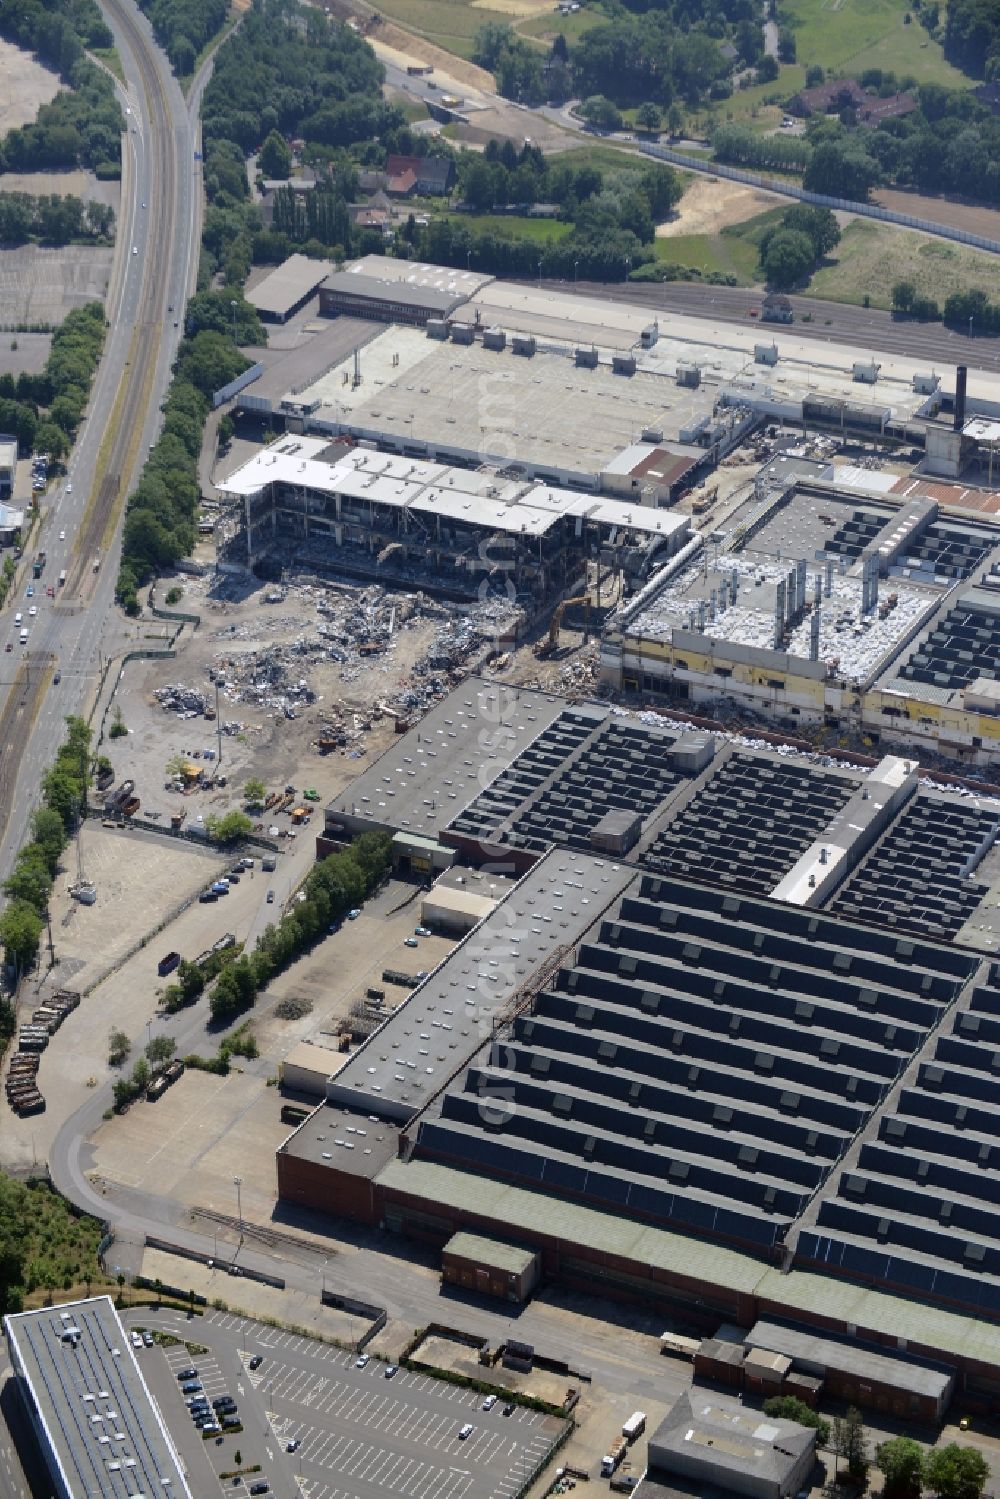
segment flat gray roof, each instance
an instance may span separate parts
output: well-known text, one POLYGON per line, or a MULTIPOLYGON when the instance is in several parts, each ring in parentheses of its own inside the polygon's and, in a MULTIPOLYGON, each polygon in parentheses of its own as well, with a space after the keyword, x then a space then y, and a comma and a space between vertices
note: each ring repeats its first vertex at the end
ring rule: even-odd
POLYGON ((488 1237, 463 1231, 459 1231, 452 1236, 444 1247, 442 1252, 454 1255, 514 1274, 521 1274, 530 1269, 538 1251, 508 1244, 488 1237))
POLYGON ((417 726, 394 744, 325 811, 327 828, 346 817, 355 828, 365 824, 436 838, 507 767, 511 760, 558 717, 565 707, 565 700, 536 691, 470 678, 431 710, 417 726))
POLYGON ((805 1331, 790 1329, 772 1321, 762 1320, 756 1323, 746 1338, 747 1345, 782 1354, 801 1364, 810 1364, 825 1369, 834 1369, 917 1395, 943 1400, 950 1388, 955 1375, 906 1359, 898 1359, 856 1344, 839 1342, 805 1331))
POLYGON ((287 316, 298 303, 315 291, 333 269, 331 262, 293 254, 255 287, 247 291, 245 299, 259 311, 279 317, 287 316))
POLYGON ((14 1370, 24 1379, 48 1441, 51 1463, 58 1469, 67 1493, 82 1496, 157 1495, 192 1496, 176 1449, 148 1388, 127 1335, 108 1295, 3 1318, 14 1370))
POLYGON ((387 300, 409 305, 434 313, 447 314, 467 300, 467 293, 426 285, 393 280, 384 280, 358 272, 342 271, 328 275, 323 283, 322 290, 333 293, 342 293, 379 300, 387 300))
MULTIPOLYGON (((440 965, 360 1048, 326 1087, 329 1102, 404 1124, 422 1109, 491 1037, 499 1017, 542 968, 566 955, 636 875, 632 867, 555 848, 545 855, 485 919, 456 946, 440 965)), ((347 1159, 335 1150, 335 1163, 343 1167, 347 1159)))

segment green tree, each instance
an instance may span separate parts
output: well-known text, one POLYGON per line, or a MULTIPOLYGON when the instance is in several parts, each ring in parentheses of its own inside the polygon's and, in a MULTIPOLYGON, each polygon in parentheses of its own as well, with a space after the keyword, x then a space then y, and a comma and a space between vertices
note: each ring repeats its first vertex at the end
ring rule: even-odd
POLYGON ((759 84, 772 82, 778 79, 780 72, 778 60, 769 54, 765 54, 756 65, 756 77, 759 84))
POLYGON ((817 261, 829 254, 840 241, 841 232, 834 213, 830 209, 798 203, 783 215, 781 223, 783 229, 799 231, 807 234, 813 244, 815 257, 817 261))
POLYGON ((244 797, 247 805, 255 808, 262 805, 266 796, 266 788, 264 782, 257 778, 251 778, 244 785, 244 797))
POLYGON ((833 1429, 833 1444, 835 1453, 846 1462, 848 1474, 853 1481, 858 1482, 865 1478, 869 1465, 869 1461, 866 1430, 859 1410, 853 1406, 848 1409, 844 1418, 835 1418, 833 1429))
POLYGON ((907 1437, 901 1436, 883 1443, 877 1448, 875 1464, 885 1477, 884 1491, 885 1499, 920 1499, 924 1475, 924 1452, 919 1443, 907 1437))
POLYGON ((205 822, 206 830, 210 839, 221 844, 228 844, 248 835, 253 831, 252 820, 242 812, 234 810, 220 817, 208 816, 205 822))
POLYGON ((151 1077, 151 1070, 150 1065, 145 1056, 141 1056, 135 1061, 130 1080, 130 1084, 136 1094, 143 1092, 148 1085, 151 1077))
POLYGON ((659 106, 654 103, 648 102, 640 105, 636 112, 636 123, 639 129, 650 133, 657 132, 660 128, 662 121, 662 114, 659 106))
POLYGON ((778 44, 778 58, 781 63, 790 64, 795 62, 797 53, 795 33, 789 27, 783 27, 779 29, 778 44))
POLYGON ((176 1051, 176 1042, 173 1038, 166 1035, 158 1035, 150 1040, 144 1048, 144 1054, 153 1070, 158 1070, 170 1060, 176 1051))
POLYGON ((895 284, 892 289, 891 298, 892 311, 904 314, 911 313, 917 294, 914 285, 908 281, 902 281, 895 284))
POLYGON ((930 1451, 925 1462, 925 1483, 942 1499, 980 1499, 990 1473, 989 1464, 983 1455, 975 1449, 952 1444, 930 1451))
POLYGON ((127 1058, 131 1050, 131 1043, 126 1033, 119 1029, 112 1029, 109 1038, 109 1065, 114 1066, 122 1065, 127 1058))
POLYGON ((277 130, 272 130, 267 137, 260 151, 258 159, 260 170, 266 178, 287 180, 291 176, 292 160, 291 149, 277 130))
POLYGON ((37 955, 43 929, 43 920, 34 906, 21 899, 10 901, 0 916, 0 942, 4 949, 5 959, 19 974, 30 967, 37 955))
POLYGON ((593 95, 583 101, 577 111, 584 121, 595 129, 613 131, 622 129, 622 114, 613 101, 603 95, 593 95))
POLYGON ((766 279, 769 285, 780 290, 791 288, 808 276, 814 265, 814 252, 812 243, 808 236, 798 231, 781 230, 769 238, 762 263, 766 279))
POLYGON ((829 1423, 803 1401, 793 1396, 775 1396, 764 1401, 764 1411, 766 1415, 792 1421, 817 1431, 817 1444, 823 1448, 828 1445, 830 1434, 829 1423))
POLYGON ((43 850, 36 844, 28 843, 20 850, 12 873, 4 885, 4 892, 10 899, 26 902, 42 913, 46 907, 52 883, 52 877, 43 850))
POLYGON ((46 862, 50 875, 55 875, 60 857, 66 844, 66 834, 62 819, 56 811, 44 806, 37 808, 32 817, 32 830, 34 843, 41 850, 46 862))

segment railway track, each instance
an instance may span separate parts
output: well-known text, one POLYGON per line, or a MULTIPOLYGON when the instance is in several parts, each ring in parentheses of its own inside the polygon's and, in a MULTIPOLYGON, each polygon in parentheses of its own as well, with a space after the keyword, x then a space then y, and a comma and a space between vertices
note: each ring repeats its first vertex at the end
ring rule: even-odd
MULTIPOLYGON (((141 295, 125 365, 122 372, 91 493, 63 593, 70 598, 82 596, 95 563, 112 542, 136 464, 157 368, 169 274, 170 236, 165 231, 148 236, 141 295)), ((180 212, 177 151, 168 100, 161 75, 149 60, 149 42, 128 8, 117 0, 105 0, 105 7, 123 34, 137 63, 146 106, 150 182, 148 198, 151 224, 174 225, 180 212)))

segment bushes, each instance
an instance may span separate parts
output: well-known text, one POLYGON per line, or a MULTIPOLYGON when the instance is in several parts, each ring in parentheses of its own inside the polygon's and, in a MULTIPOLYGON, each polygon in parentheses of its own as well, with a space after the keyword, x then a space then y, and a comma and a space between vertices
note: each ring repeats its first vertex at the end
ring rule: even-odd
POLYGON ((824 1448, 829 1444, 830 1430, 829 1423, 803 1401, 794 1396, 778 1396, 767 1399, 764 1403, 764 1414, 778 1418, 793 1421, 817 1431, 817 1445, 824 1448))
POLYGON ((56 331, 45 367, 39 375, 0 376, 0 428, 16 434, 20 449, 26 452, 36 446, 58 461, 68 452, 90 393, 91 384, 101 356, 106 329, 103 307, 95 302, 73 310, 56 331))

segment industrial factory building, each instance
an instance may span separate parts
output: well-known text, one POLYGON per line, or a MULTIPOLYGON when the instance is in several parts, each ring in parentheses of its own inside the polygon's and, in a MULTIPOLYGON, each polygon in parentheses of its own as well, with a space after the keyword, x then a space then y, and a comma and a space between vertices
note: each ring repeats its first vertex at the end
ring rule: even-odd
POLYGON ((173 1499, 192 1499, 179 1454, 144 1379, 129 1338, 108 1295, 98 1297, 4 1317, 4 1328, 12 1366, 57 1499, 88 1499, 95 1495, 171 1495, 173 1499))
POLYGON ((450 955, 327 1083, 325 1101, 277 1152, 279 1195, 289 1203, 329 1209, 443 1246, 452 1234, 468 1233, 539 1254, 543 1276, 587 1291, 656 1303, 709 1332, 722 1321, 799 1327, 852 1336, 865 1345, 904 1348, 936 1369, 898 1396, 947 1404, 955 1378, 970 1406, 990 1401, 1000 1366, 999 1162, 987 1106, 1000 1003, 1000 801, 930 784, 911 760, 829 761, 752 744, 675 719, 471 681, 456 689, 327 809, 324 836, 334 846, 373 826, 424 840, 453 860, 452 881, 478 866, 512 878, 450 955), (337 1148, 361 1127, 371 1154, 337 1148))
POLYGON ((690 540, 690 518, 530 481, 503 480, 491 472, 475 472, 358 448, 329 450, 323 439, 285 436, 255 456, 219 487, 240 502, 240 529, 232 550, 248 568, 265 562, 270 553, 298 547, 312 568, 337 568, 341 573, 425 587, 457 598, 476 597, 483 581, 500 582, 509 595, 540 601, 554 599, 578 585, 592 550, 613 545, 622 555, 622 564, 640 575, 680 550, 690 540))

